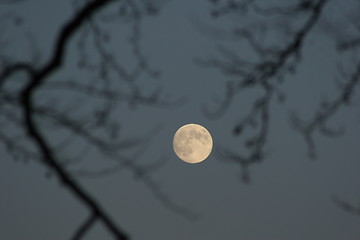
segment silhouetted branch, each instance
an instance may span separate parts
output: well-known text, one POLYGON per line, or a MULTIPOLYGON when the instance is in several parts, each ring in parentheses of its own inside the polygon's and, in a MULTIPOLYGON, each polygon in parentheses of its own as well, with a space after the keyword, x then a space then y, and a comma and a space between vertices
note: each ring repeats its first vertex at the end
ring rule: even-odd
POLYGON ((117 165, 99 170, 92 171, 82 170, 75 171, 74 174, 83 177, 101 177, 106 176, 110 174, 117 173, 122 170, 130 168, 136 180, 140 180, 149 190, 154 197, 167 208, 175 213, 180 215, 190 220, 196 220, 197 218, 196 214, 195 214, 187 208, 177 203, 166 194, 159 186, 150 175, 161 167, 163 167, 167 159, 164 157, 150 164, 145 165, 141 166, 130 160, 136 158, 131 157, 127 160, 123 158, 117 157, 115 153, 111 153, 107 152, 109 153, 103 154, 108 156, 117 162, 117 165))
POLYGON ((354 39, 340 42, 337 44, 337 50, 342 51, 346 51, 352 49, 353 49, 360 46, 360 38, 358 38, 354 39))
MULTIPOLYGON (((232 57, 228 61, 212 60, 201 61, 201 64, 218 68, 228 74, 230 69, 235 69, 229 73, 233 75, 238 76, 242 79, 236 84, 231 85, 231 94, 228 95, 234 96, 237 93, 245 89, 261 85, 265 81, 269 81, 273 78, 281 78, 285 72, 292 72, 296 66, 296 64, 300 59, 302 46, 306 36, 315 24, 319 17, 322 9, 327 0, 320 0, 313 8, 306 10, 311 13, 311 14, 303 26, 296 33, 292 35, 292 39, 286 46, 281 49, 274 50, 266 49, 255 42, 254 38, 248 30, 235 29, 235 32, 251 43, 250 45, 254 48, 255 52, 260 53, 261 60, 257 63, 247 64, 245 65, 243 61, 239 62, 236 58, 232 57)), ((213 115, 221 115, 217 112, 224 112, 223 108, 230 104, 221 103, 218 111, 215 111, 210 114, 213 115)), ((226 94, 225 101, 226 103, 230 101, 226 94)), ((224 53, 224 49, 220 52, 224 53)), ((228 89, 227 93, 230 92, 228 89)))
POLYGON ((186 208, 180 205, 175 203, 167 194, 164 194, 157 185, 150 177, 147 173, 145 176, 142 172, 139 176, 143 181, 144 183, 156 198, 163 204, 168 208, 177 213, 185 217, 190 220, 195 220, 198 218, 197 217, 193 212, 186 208))
POLYGON ((20 72, 23 71, 27 72, 30 75, 34 75, 35 71, 31 65, 27 63, 15 63, 17 64, 12 64, 8 66, 5 66, 0 74, 0 90, 2 90, 5 83, 11 76, 20 72))
MULTIPOLYGON (((337 42, 337 46, 336 46, 338 51, 341 52, 347 51, 349 50, 353 50, 359 47, 360 45, 360 38, 358 35, 357 37, 353 37, 349 39, 342 39, 342 40, 337 42)), ((353 21, 352 24, 359 33, 360 31, 360 26, 358 22, 359 21, 353 21)), ((340 38, 343 36, 339 36, 340 38)))
POLYGON ((52 55, 49 61, 41 68, 35 69, 29 64, 15 64, 5 68, 0 75, 1 87, 11 75, 20 70, 26 70, 29 74, 29 81, 21 91, 21 107, 24 115, 25 127, 29 136, 37 146, 42 156, 42 162, 58 175, 57 176, 66 187, 79 199, 85 204, 94 215, 94 217, 102 221, 109 231, 118 239, 128 239, 126 235, 119 229, 104 211, 88 193, 86 193, 61 165, 58 160, 54 155, 50 147, 40 132, 40 130, 34 118, 35 117, 34 110, 35 106, 34 101, 34 96, 36 91, 43 83, 49 75, 59 68, 62 64, 67 46, 69 41, 73 35, 90 16, 96 13, 99 9, 112 1, 95 0, 87 4, 63 27, 58 36, 56 44, 52 55))
POLYGON ((121 91, 112 89, 100 89, 89 84, 85 85, 74 81, 59 81, 45 84, 42 89, 45 90, 55 90, 53 91, 66 90, 72 92, 102 99, 109 101, 120 101, 135 102, 139 104, 152 106, 163 107, 165 108, 172 107, 182 104, 185 100, 181 98, 173 100, 160 98, 161 92, 154 91, 147 96, 139 91, 137 94, 131 93, 122 93, 121 91))
MULTIPOLYGON (((0 100, 3 105, 23 114, 26 119, 18 121, 17 117, 7 113, 3 116, 6 121, 11 121, 16 117, 15 126, 19 132, 27 131, 24 146, 35 143, 40 156, 34 155, 49 167, 49 172, 57 175, 64 185, 87 206, 93 215, 81 227, 75 235, 75 239, 81 237, 91 226, 93 221, 98 220, 103 222, 109 231, 118 239, 127 239, 125 235, 104 212, 96 202, 77 183, 73 177, 77 176, 79 172, 89 176, 101 176, 126 169, 132 172, 136 178, 142 181, 150 191, 164 206, 177 213, 189 218, 193 216, 191 212, 177 204, 162 192, 150 175, 155 170, 165 162, 163 160, 152 164, 141 165, 135 162, 145 148, 141 149, 130 157, 123 156, 120 151, 131 149, 135 146, 146 145, 157 129, 140 138, 118 140, 120 125, 116 121, 112 121, 111 116, 115 111, 114 106, 120 102, 127 102, 132 108, 138 104, 162 107, 173 107, 183 100, 162 100, 160 87, 149 93, 142 90, 136 82, 144 72, 149 76, 155 78, 159 76, 157 72, 150 69, 149 65, 140 45, 142 20, 145 14, 154 15, 157 11, 154 3, 146 1, 124 0, 118 5, 126 9, 125 17, 130 25, 130 45, 135 63, 134 68, 122 66, 114 51, 109 51, 110 34, 99 24, 103 21, 112 21, 101 16, 95 16, 99 9, 112 1, 95 1, 82 5, 75 1, 73 6, 79 11, 60 31, 50 58, 42 67, 37 68, 34 63, 14 63, 5 58, 1 59, 0 86, 0 100), (106 159, 111 160, 115 163, 114 167, 97 171, 73 171, 67 169, 68 165, 78 162, 83 151, 78 151, 77 156, 69 156, 61 152, 76 140, 80 140, 84 145, 84 149, 91 145, 91 151, 97 151, 106 159), (86 70, 91 74, 100 74, 93 81, 87 77, 82 79, 67 81, 52 80, 50 76, 65 65, 66 50, 75 33, 79 33, 78 46, 80 58, 78 70, 86 70), (62 130, 67 136, 56 144, 46 138, 46 134, 41 131, 47 127, 51 130, 62 130), (86 49, 89 37, 93 40, 92 44, 98 57, 99 62, 92 64, 85 52, 93 49, 86 49), (57 96, 63 96, 63 92, 77 98, 66 107, 57 104, 57 96), (35 95, 45 94, 47 98, 50 90, 55 90, 49 99, 48 103, 35 104, 35 95), (24 75, 19 75, 19 85, 24 84, 19 91, 15 81, 11 81, 11 85, 7 85, 11 77, 21 72, 25 72, 27 80, 23 81, 24 75), (84 116, 82 111, 88 108, 97 108, 88 116, 84 116), (84 104, 87 100, 98 102, 94 105, 84 104), (77 101, 80 97, 85 100, 77 101)), ((15 137, 0 133, 0 141, 14 152, 22 149, 24 145, 12 143, 15 137)), ((29 154, 24 147, 23 154, 29 154)), ((117 12, 121 18, 123 13, 117 12)))
POLYGON ((270 117, 270 106, 275 95, 282 102, 285 96, 279 91, 278 85, 282 83, 283 79, 286 74, 294 72, 301 58, 301 54, 305 39, 318 20, 325 5, 328 0, 320 0, 318 1, 301 1, 297 5, 288 7, 264 9, 256 5, 255 1, 231 1, 224 12, 224 8, 220 8, 219 13, 239 11, 240 14, 245 14, 251 5, 255 12, 265 17, 275 14, 285 17, 293 17, 288 14, 300 13, 303 15, 308 15, 306 20, 298 30, 294 30, 288 33, 290 39, 284 46, 268 47, 260 43, 251 29, 244 29, 238 28, 234 29, 233 34, 234 38, 244 40, 249 44, 259 61, 255 62, 246 61, 240 58, 232 51, 221 48, 220 53, 227 60, 220 60, 216 59, 200 61, 203 66, 218 68, 225 73, 239 78, 238 82, 228 82, 226 86, 225 98, 213 112, 205 107, 204 112, 208 117, 219 117, 224 114, 236 95, 254 87, 260 87, 263 93, 255 99, 249 112, 242 120, 237 123, 233 129, 233 135, 239 135, 246 129, 251 128, 257 132, 245 140, 245 147, 249 149, 249 153, 245 156, 228 150, 220 149, 219 153, 222 158, 230 157, 232 162, 238 162, 243 169, 243 180, 249 181, 248 167, 254 163, 260 162, 264 156, 263 149, 267 140, 270 117))
POLYGON ((343 132, 340 130, 335 130, 328 127, 327 124, 331 117, 337 113, 342 107, 350 104, 350 100, 354 93, 355 87, 360 81, 360 63, 358 63, 354 72, 347 82, 342 86, 339 93, 335 99, 331 101, 323 102, 320 104, 320 108, 316 111, 315 115, 310 120, 305 122, 306 121, 301 120, 294 112, 291 117, 291 122, 294 128, 302 134, 308 147, 308 154, 310 158, 315 159, 316 157, 316 150, 315 143, 313 137, 316 131, 326 136, 330 136, 332 137, 337 136, 343 132))
POLYGON ((333 196, 332 199, 335 204, 342 209, 347 212, 360 216, 360 203, 359 206, 355 206, 343 200, 342 200, 336 196, 333 196))
MULTIPOLYGON (((44 107, 37 107, 33 109, 33 116, 48 119, 54 127, 58 127, 72 132, 72 134, 81 138, 90 145, 94 147, 103 155, 114 161, 117 165, 99 170, 94 171, 82 170, 75 170, 71 171, 75 176, 86 177, 101 177, 109 174, 116 173, 122 170, 126 169, 131 171, 136 179, 141 180, 154 196, 156 198, 166 207, 172 211, 185 217, 191 220, 196 218, 194 214, 186 208, 176 203, 163 192, 157 185, 150 174, 165 164, 165 159, 163 158, 156 162, 141 166, 134 161, 139 158, 140 154, 145 153, 142 149, 128 158, 118 152, 123 149, 127 149, 132 146, 142 144, 146 147, 151 139, 159 129, 159 127, 155 128, 140 139, 120 140, 117 141, 104 139, 97 136, 90 131, 95 127, 91 123, 86 125, 84 121, 70 118, 65 112, 58 112, 50 106, 48 107, 42 106, 44 107)), ((7 98, 10 103, 15 104, 15 99, 7 98)), ((73 160, 62 161, 63 165, 73 160)))
POLYGON ((261 7, 255 3, 254 5, 253 3, 253 8, 255 12, 263 16, 268 17, 276 15, 288 15, 294 17, 294 15, 296 15, 306 11, 315 7, 316 1, 310 0, 300 0, 298 4, 294 7, 277 7, 265 8, 261 7))
POLYGON ((73 240, 80 240, 85 234, 92 226, 95 222, 97 218, 95 214, 91 214, 86 220, 78 229, 75 233, 72 239, 73 240))
POLYGON ((19 139, 12 137, 7 136, 1 132, 0 133, 0 141, 5 145, 7 152, 11 155, 12 155, 15 160, 20 160, 24 162, 28 162, 29 160, 40 161, 41 161, 41 158, 39 154, 27 148, 22 145, 17 143, 18 141, 19 143, 19 139))

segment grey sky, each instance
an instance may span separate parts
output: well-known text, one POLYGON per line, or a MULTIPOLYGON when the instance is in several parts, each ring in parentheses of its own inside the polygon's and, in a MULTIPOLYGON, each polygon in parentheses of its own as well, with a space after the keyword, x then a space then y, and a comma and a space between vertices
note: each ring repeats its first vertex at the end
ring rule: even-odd
MULTIPOLYGON (((354 96, 353 105, 342 109, 331 121, 333 125, 347 128, 342 138, 331 139, 316 135, 319 159, 312 162, 307 156, 307 149, 302 137, 290 128, 288 115, 294 109, 306 117, 315 111, 321 98, 333 96, 336 91, 333 79, 336 74, 336 65, 340 59, 334 48, 334 42, 318 27, 308 38, 301 63, 296 74, 288 77, 281 87, 288 99, 284 104, 273 104, 269 139, 265 148, 267 155, 264 161, 250 169, 252 183, 248 185, 241 182, 239 165, 222 163, 214 153, 205 161, 199 164, 186 164, 178 159, 172 149, 172 136, 178 128, 187 123, 199 123, 206 127, 213 136, 214 146, 225 146, 231 149, 242 149, 242 139, 232 136, 232 127, 249 109, 252 94, 239 95, 224 116, 215 120, 210 120, 200 111, 203 106, 213 106, 213 96, 223 97, 225 80, 236 78, 226 76, 214 69, 201 68, 194 63, 194 59, 216 54, 218 44, 234 46, 237 52, 248 51, 240 44, 210 37, 197 29, 199 21, 218 26, 230 26, 236 19, 213 21, 209 16, 209 5, 207 1, 183 1, 173 0, 166 3, 161 9, 160 15, 146 20, 143 25, 142 47, 152 67, 162 72, 160 80, 151 80, 143 86, 159 84, 166 95, 173 99, 186 97, 187 101, 179 107, 167 109, 140 106, 133 111, 124 105, 119 112, 119 120, 123 125, 124 136, 140 136, 161 124, 161 130, 153 139, 138 162, 150 163, 165 155, 169 161, 152 175, 163 191, 176 202, 193 211, 199 218, 195 221, 190 221, 164 207, 132 173, 126 170, 100 178, 78 178, 85 190, 95 197, 120 226, 135 240, 216 240, 223 239, 266 240, 340 239, 355 240, 360 238, 360 217, 345 212, 332 203, 331 196, 335 194, 355 204, 360 200, 359 184, 360 180, 359 146, 360 120, 358 110, 360 96, 354 96)), ((13 161, 1 146, 0 181, 0 238, 12 240, 29 239, 68 239, 89 213, 54 177, 49 179, 45 177, 47 171, 43 166, 33 162, 26 164, 13 161)), ((46 59, 58 27, 72 15, 72 7, 67 1, 39 1, 21 3, 15 12, 23 14, 24 23, 20 30, 11 30, 10 39, 16 39, 6 51, 17 57, 26 55, 26 46, 27 40, 20 37, 23 30, 30 30, 38 43, 42 58, 46 59)), ((320 23, 330 24, 332 17, 341 23, 341 12, 352 10, 341 1, 333 0, 327 9, 329 18, 320 23)), ((85 169, 99 169, 107 165, 90 154, 79 166, 85 169)), ((88 239, 111 239, 100 223, 85 238, 88 239)), ((56 77, 71 76, 74 60, 70 56, 66 69, 56 77)), ((71 45, 71 56, 75 54, 76 46, 71 45)), ((119 51, 123 50, 119 44, 119 51)))

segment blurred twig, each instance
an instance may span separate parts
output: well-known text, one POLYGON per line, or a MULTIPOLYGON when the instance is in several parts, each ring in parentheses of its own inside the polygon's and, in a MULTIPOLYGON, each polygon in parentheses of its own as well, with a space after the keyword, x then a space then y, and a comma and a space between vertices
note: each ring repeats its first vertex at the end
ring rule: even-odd
MULTIPOLYGON (((327 1, 328 0, 321 0, 317 1, 300 1, 297 5, 281 8, 274 8, 264 9, 256 6, 254 11, 264 17, 268 17, 274 14, 282 16, 286 19, 290 18, 289 13, 300 13, 307 16, 301 27, 288 33, 289 34, 287 44, 276 47, 267 47, 258 41, 252 29, 247 29, 235 28, 233 32, 234 36, 238 39, 245 40, 249 45, 259 60, 256 62, 251 62, 243 60, 231 51, 221 48, 220 53, 225 60, 213 59, 198 62, 203 66, 210 67, 214 67, 232 76, 235 76, 240 80, 236 81, 231 81, 227 83, 224 99, 215 110, 204 109, 204 113, 210 117, 219 117, 226 112, 228 108, 233 102, 234 97, 240 93, 258 87, 262 90, 262 94, 256 97, 248 114, 233 127, 233 134, 237 136, 243 133, 245 129, 253 129, 254 134, 245 140, 245 145, 249 150, 248 154, 242 154, 226 149, 217 149, 221 159, 228 160, 240 164, 242 171, 242 178, 245 182, 249 181, 248 169, 250 165, 260 162, 264 157, 264 147, 267 140, 271 114, 270 107, 275 95, 281 103, 285 97, 283 93, 279 91, 278 85, 282 83, 283 79, 286 74, 293 73, 301 59, 301 54, 305 39, 317 22, 327 1)), ((226 7, 226 12, 222 6, 218 13, 234 12, 239 11, 240 15, 246 13, 250 7, 255 5, 256 1, 231 1, 234 3, 226 7)))
POLYGON ((332 101, 322 102, 319 108, 311 119, 307 121, 301 120, 299 116, 295 113, 292 114, 290 119, 293 126, 296 130, 302 134, 308 147, 308 154, 310 158, 315 159, 316 157, 316 148, 314 140, 314 133, 317 131, 326 136, 337 136, 342 133, 341 129, 333 129, 328 127, 328 123, 329 119, 339 111, 342 107, 350 104, 350 101, 354 93, 356 85, 360 82, 360 61, 357 65, 355 70, 349 79, 341 88, 338 95, 332 101))

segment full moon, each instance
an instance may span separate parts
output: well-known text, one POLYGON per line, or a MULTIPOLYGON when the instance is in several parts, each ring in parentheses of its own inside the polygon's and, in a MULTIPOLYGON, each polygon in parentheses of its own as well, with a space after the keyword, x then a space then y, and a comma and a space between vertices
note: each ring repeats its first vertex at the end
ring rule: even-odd
POLYGON ((211 136, 207 129, 200 125, 196 124, 188 124, 179 128, 176 132, 173 139, 173 145, 174 151, 179 158, 184 161, 188 163, 198 163, 204 161, 210 154, 212 150, 213 145, 213 141, 211 136))

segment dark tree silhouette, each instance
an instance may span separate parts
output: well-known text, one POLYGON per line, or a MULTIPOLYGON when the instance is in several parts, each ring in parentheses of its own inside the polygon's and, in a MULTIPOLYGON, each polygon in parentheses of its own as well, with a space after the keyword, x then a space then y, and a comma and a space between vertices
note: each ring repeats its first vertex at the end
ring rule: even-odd
MULTIPOLYGON (((233 131, 234 135, 239 135, 247 128, 251 127, 257 130, 254 134, 247 139, 245 143, 250 152, 245 156, 223 148, 220 152, 223 159, 228 159, 241 165, 242 173, 242 177, 244 181, 249 181, 249 177, 248 168, 255 163, 262 161, 264 157, 263 148, 266 143, 268 134, 270 115, 270 107, 271 103, 276 96, 282 101, 284 97, 283 93, 279 92, 278 85, 280 85, 286 75, 294 71, 301 58, 301 54, 305 39, 316 23, 321 15, 322 10, 327 1, 323 0, 319 1, 301 1, 294 6, 265 9, 257 5, 256 1, 232 1, 226 2, 225 6, 217 6, 212 13, 215 18, 235 11, 242 13, 246 13, 249 9, 253 9, 256 13, 262 16, 283 15, 285 19, 294 18, 298 16, 306 18, 299 28, 289 31, 287 43, 276 46, 267 46, 266 43, 262 43, 254 29, 243 28, 239 27, 233 30, 233 34, 238 38, 247 41, 249 45, 257 56, 257 61, 251 62, 241 59, 232 51, 222 48, 220 49, 220 53, 224 56, 226 60, 213 59, 199 62, 205 66, 218 68, 227 74, 238 76, 239 82, 227 82, 225 96, 219 107, 214 111, 210 111, 205 107, 205 113, 210 117, 217 117, 221 116, 231 103, 235 95, 252 88, 257 87, 261 88, 264 92, 254 102, 250 111, 246 117, 234 126, 233 131)), ((214 1, 215 6, 219 4, 219 1, 214 1)), ((263 29, 259 31, 267 31, 263 29)))
MULTIPOLYGON (((211 8, 211 14, 215 21, 219 18, 229 17, 235 18, 239 15, 243 17, 249 16, 255 23, 244 23, 240 21, 228 32, 206 26, 205 32, 213 36, 223 36, 225 32, 229 38, 239 42, 244 41, 251 50, 254 56, 251 60, 243 59, 231 48, 222 47, 218 49, 219 57, 196 61, 200 66, 218 69, 233 79, 226 83, 226 91, 221 101, 217 102, 218 106, 204 106, 204 113, 210 118, 221 117, 234 102, 235 96, 257 88, 263 90, 253 100, 250 110, 232 129, 233 135, 243 137, 247 150, 245 154, 242 148, 236 151, 224 147, 217 149, 220 159, 240 165, 242 180, 246 182, 250 182, 249 167, 265 159, 264 148, 268 140, 268 135, 272 113, 271 108, 278 99, 278 104, 283 104, 286 99, 286 93, 281 90, 281 84, 291 75, 296 75, 298 66, 302 63, 302 58, 307 39, 313 32, 320 34, 320 29, 330 34, 336 43, 335 47, 339 54, 345 55, 339 62, 340 81, 337 95, 332 99, 321 102, 317 110, 312 116, 300 116, 294 111, 289 113, 290 124, 296 132, 301 134, 307 145, 309 158, 313 160, 317 158, 314 136, 317 132, 327 137, 336 137, 341 135, 345 129, 329 127, 329 121, 342 108, 350 104, 360 80, 360 61, 358 54, 360 28, 354 17, 349 15, 347 24, 353 25, 355 30, 352 36, 342 36, 340 29, 341 25, 337 28, 319 24, 320 18, 326 18, 323 13, 330 1, 326 0, 300 0, 295 3, 289 3, 279 6, 268 6, 269 4, 254 0, 232 1, 210 0, 211 8), (242 133, 249 129, 253 134, 247 135, 242 133), (274 18, 279 20, 272 24, 274 18), (345 56, 351 51, 351 56, 345 56), (346 63, 347 67, 343 67, 346 63)), ((343 209, 358 214, 358 209, 334 196, 333 201, 343 209)))
MULTIPOLYGON (((139 137, 124 136, 121 125, 113 117, 119 110, 120 103, 125 103, 131 108, 136 109, 138 105, 151 105, 165 107, 177 105, 180 101, 163 98, 162 90, 153 79, 159 78, 160 73, 152 67, 143 53, 141 45, 142 23, 146 18, 157 14, 163 1, 137 0, 95 0, 91 1, 73 1, 74 12, 61 26, 56 33, 53 46, 44 58, 41 54, 35 37, 30 33, 24 34, 29 45, 28 49, 30 56, 13 57, 6 52, 7 31, 0 31, 0 143, 15 160, 36 162, 45 166, 48 170, 47 176, 55 178, 89 210, 89 216, 75 231, 72 239, 81 239, 99 221, 115 239, 129 239, 124 230, 118 226, 93 197, 78 182, 78 177, 99 177, 126 169, 143 182, 161 203, 172 211, 191 219, 195 217, 192 212, 172 200, 161 190, 152 177, 152 173, 164 164, 166 157, 145 166, 136 161, 159 128, 155 127, 148 133, 139 137), (76 164, 90 151, 112 162, 110 167, 95 171, 76 168, 76 164), (117 40, 125 45, 127 59, 113 51, 112 30, 121 24, 127 39, 117 40), (64 69, 76 70, 73 77, 64 76, 64 69), (70 146, 76 140, 84 149, 74 149, 70 146), (129 149, 135 149, 134 154, 129 156, 123 152, 129 149), (152 87, 143 87, 144 82, 152 87), (55 140, 52 135, 60 135, 55 140), (76 52, 74 57, 70 49, 76 52)), ((250 26, 240 25, 231 30, 230 37, 238 41, 245 41, 254 54, 253 59, 243 59, 232 49, 225 47, 218 48, 220 57, 197 61, 200 66, 216 68, 237 79, 226 82, 226 91, 218 106, 206 106, 203 111, 210 118, 221 117, 235 101, 234 96, 257 87, 261 92, 254 98, 250 109, 241 120, 231 127, 234 136, 245 136, 244 131, 251 130, 252 134, 244 137, 246 154, 223 147, 217 150, 222 160, 233 162, 241 166, 241 177, 246 182, 250 181, 250 167, 264 160, 266 156, 264 151, 268 138, 272 113, 271 106, 275 104, 277 99, 280 104, 286 100, 286 94, 279 88, 289 75, 294 75, 301 61, 307 39, 319 24, 329 0, 302 0, 283 6, 265 7, 257 0, 211 0, 211 14, 214 19, 252 14, 251 18, 257 18, 257 23, 250 26), (280 20, 274 24, 264 24, 274 16, 280 20), (265 35, 275 36, 275 41, 265 41, 265 35), (284 24, 276 26, 280 21, 284 24)), ((328 127, 329 120, 343 107, 350 103, 360 78, 360 62, 357 57, 344 71, 339 67, 342 79, 338 94, 334 99, 322 102, 316 112, 306 121, 295 112, 289 113, 290 124, 306 141, 309 158, 316 159, 316 144, 313 135, 318 133, 331 137, 340 135, 342 130, 328 127)), ((341 53, 357 52, 360 45, 360 37, 340 38, 333 29, 329 29, 335 36, 337 50, 341 53)), ((22 25, 24 20, 15 13, 10 11, 0 14, 0 26, 12 28, 22 25)), ((333 202, 346 211, 359 214, 359 209, 334 196, 333 202)), ((20 4, 24 1, 0 0, 0 6, 20 4)), ((351 23, 359 30, 359 23, 351 23)))
MULTIPOLYGON (((122 1, 96 0, 94 1, 74 1, 75 14, 66 21, 56 34, 54 46, 50 51, 50 57, 45 61, 39 61, 40 57, 33 35, 29 35, 31 59, 14 59, 7 55, 4 41, 0 54, 0 82, 1 120, 0 141, 14 158, 26 161, 33 160, 48 167, 48 176, 54 175, 89 211, 89 216, 75 232, 72 239, 81 239, 96 221, 100 221, 116 239, 128 239, 127 235, 111 218, 91 195, 78 182, 75 176, 84 177, 100 176, 125 169, 130 171, 147 186, 158 200, 171 210, 188 218, 194 217, 191 212, 172 201, 157 185, 151 176, 151 172, 163 164, 164 158, 150 165, 141 165, 136 162, 136 157, 143 152, 144 147, 158 129, 157 127, 143 137, 127 138, 120 135, 121 127, 113 117, 117 105, 121 102, 126 102, 134 109, 138 104, 153 105, 161 107, 172 106, 178 102, 170 99, 162 99, 160 87, 154 87, 151 92, 145 92, 137 82, 142 78, 156 78, 160 74, 150 68, 140 46, 142 18, 157 14, 159 1, 146 1, 126 0, 122 1), (130 50, 133 64, 123 64, 118 61, 118 56, 110 49, 111 32, 105 27, 118 21, 127 26, 130 38, 127 44, 130 50), (97 171, 74 170, 69 168, 83 158, 86 152, 72 149, 70 144, 75 141, 80 141, 88 152, 90 147, 105 158, 113 161, 113 167, 97 171), (72 45, 76 44, 79 55, 77 70, 82 77, 73 77, 78 79, 68 79, 57 74, 66 68, 72 45), (134 156, 127 156, 121 152, 130 148, 138 148, 134 156), (56 131, 61 133, 61 141, 55 142, 50 136, 56 131), (67 99, 70 99, 69 103, 63 104, 67 99)), ((2 26, 21 25, 22 18, 10 11, 0 17, 2 26)), ((3 1, 0 4, 13 4, 19 2, 3 1)), ((6 38, 6 32, 2 32, 1 37, 6 38)))

